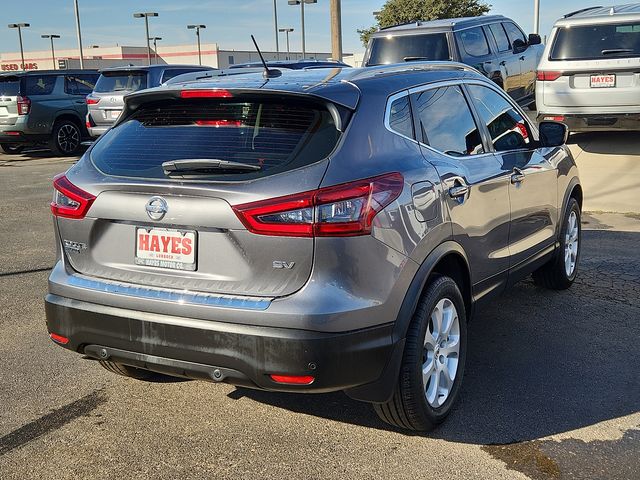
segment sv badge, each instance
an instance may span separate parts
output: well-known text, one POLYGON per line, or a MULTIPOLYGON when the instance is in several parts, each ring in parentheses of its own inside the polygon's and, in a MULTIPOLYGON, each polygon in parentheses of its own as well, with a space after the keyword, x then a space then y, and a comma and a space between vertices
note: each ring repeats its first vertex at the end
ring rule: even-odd
POLYGON ((277 261, 273 261, 273 268, 276 269, 291 269, 295 266, 295 262, 277 261))

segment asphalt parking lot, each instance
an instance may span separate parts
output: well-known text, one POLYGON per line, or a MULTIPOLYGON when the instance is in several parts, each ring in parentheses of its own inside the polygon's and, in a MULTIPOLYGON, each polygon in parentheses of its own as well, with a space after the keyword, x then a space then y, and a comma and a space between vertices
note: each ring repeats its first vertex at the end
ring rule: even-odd
POLYGON ((48 205, 52 177, 70 166, 74 159, 51 158, 43 151, 12 157, 0 155, 0 228, 3 248, 0 254, 0 406, 0 479, 69 478, 420 478, 545 479, 640 478, 640 348, 640 141, 637 134, 591 134, 571 137, 571 148, 579 163, 585 188, 585 207, 595 213, 585 216, 581 270, 574 288, 563 293, 540 290, 527 281, 518 285, 491 308, 481 311, 470 327, 470 349, 461 399, 443 427, 426 435, 410 435, 390 429, 380 422, 368 405, 357 403, 340 394, 313 396, 267 393, 197 382, 146 383, 112 375, 95 363, 53 345, 45 332, 43 302, 47 276, 54 257, 48 205))

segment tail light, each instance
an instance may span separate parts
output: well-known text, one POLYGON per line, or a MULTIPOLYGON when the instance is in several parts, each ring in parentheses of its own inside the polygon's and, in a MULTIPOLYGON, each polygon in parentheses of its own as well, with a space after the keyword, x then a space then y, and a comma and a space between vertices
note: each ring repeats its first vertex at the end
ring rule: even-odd
POLYGON ((90 114, 87 114, 86 119, 86 123, 85 121, 86 127, 87 129, 91 128, 96 126, 96 125, 92 118, 90 114))
POLYGON ((243 126, 243 122, 237 120, 218 119, 220 120, 195 120, 196 125, 201 126, 226 127, 226 126, 239 127, 243 126))
POLYGON ((29 114, 31 105, 31 101, 28 97, 18 96, 17 99, 17 106, 18 114, 21 115, 25 115, 29 114))
POLYGON ((54 216, 75 219, 80 219, 84 218, 96 197, 82 190, 70 182, 64 174, 60 174, 54 178, 53 184, 54 188, 54 197, 51 203, 51 210, 54 216))
POLYGON ((562 76, 562 72, 554 71, 537 71, 537 80, 540 81, 549 81, 551 82, 556 80, 562 76))
POLYGON ((99 98, 88 96, 86 98, 86 104, 89 105, 95 105, 99 103, 101 99, 99 98))
POLYGON ((192 89, 190 90, 182 90, 180 93, 181 98, 185 99, 190 98, 229 98, 233 97, 232 93, 227 90, 223 89, 192 89))
POLYGON ((543 119, 543 121, 563 122, 564 122, 566 117, 559 115, 555 116, 545 116, 543 119))
POLYGON ((235 213, 250 232, 263 235, 301 237, 355 236, 370 234, 374 217, 402 193, 404 179, 400 173, 391 173, 385 175, 302 193, 234 206, 235 213))

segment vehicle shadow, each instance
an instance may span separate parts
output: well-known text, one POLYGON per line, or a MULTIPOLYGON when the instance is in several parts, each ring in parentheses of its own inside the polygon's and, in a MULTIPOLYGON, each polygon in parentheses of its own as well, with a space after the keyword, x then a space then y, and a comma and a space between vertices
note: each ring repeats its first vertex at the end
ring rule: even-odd
MULTIPOLYGON (((584 427, 640 411, 640 378, 637 373, 640 357, 637 341, 640 337, 640 256, 636 250, 640 234, 605 231, 584 231, 584 247, 580 275, 572 289, 560 293, 539 289, 530 281, 522 282, 491 306, 479 312, 470 326, 467 365, 461 396, 451 415, 442 426, 425 435, 450 441, 477 444, 505 444, 535 439, 584 427)), ((393 430, 379 420, 369 405, 353 401, 343 394, 310 395, 282 394, 239 389, 229 394, 231 398, 245 397, 286 410, 372 428, 393 430)))
POLYGON ((613 131, 609 132, 600 132, 578 133, 571 135, 567 143, 577 145, 584 151, 595 154, 614 155, 631 155, 636 156, 640 151, 640 135, 636 132, 613 131))

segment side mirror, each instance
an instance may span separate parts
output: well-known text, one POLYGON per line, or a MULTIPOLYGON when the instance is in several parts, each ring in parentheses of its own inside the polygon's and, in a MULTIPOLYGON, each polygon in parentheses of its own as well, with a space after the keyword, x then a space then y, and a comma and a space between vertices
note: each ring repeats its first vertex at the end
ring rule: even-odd
POLYGON ((516 54, 520 53, 524 51, 528 48, 528 44, 526 43, 520 39, 517 39, 513 41, 513 52, 516 54))
POLYGON ((568 126, 562 123, 549 121, 544 121, 539 124, 540 141, 541 147, 558 147, 563 145, 567 142, 569 133, 568 126))
POLYGON ((531 45, 540 45, 542 42, 541 36, 537 34, 533 34, 533 33, 529 35, 528 40, 528 44, 531 45))

